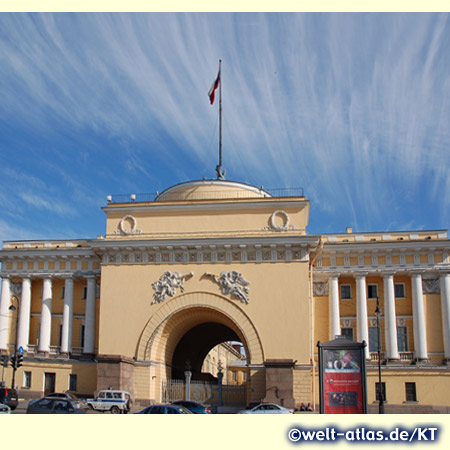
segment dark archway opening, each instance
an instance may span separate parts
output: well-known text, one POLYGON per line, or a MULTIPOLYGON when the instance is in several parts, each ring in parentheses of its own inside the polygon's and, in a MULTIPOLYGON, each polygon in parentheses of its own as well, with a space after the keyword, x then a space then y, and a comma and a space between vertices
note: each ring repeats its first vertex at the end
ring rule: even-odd
POLYGON ((172 361, 172 379, 185 380, 184 372, 189 369, 192 373, 192 380, 202 380, 213 379, 213 376, 202 373, 202 365, 204 360, 207 355, 215 346, 224 342, 240 340, 236 333, 231 329, 223 324, 212 322, 207 322, 198 325, 189 330, 179 341, 174 351, 172 361))

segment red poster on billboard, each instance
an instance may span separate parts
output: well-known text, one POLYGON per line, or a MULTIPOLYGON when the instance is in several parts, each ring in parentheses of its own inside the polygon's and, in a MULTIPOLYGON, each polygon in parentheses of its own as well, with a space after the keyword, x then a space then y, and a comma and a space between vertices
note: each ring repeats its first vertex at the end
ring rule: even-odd
POLYGON ((332 349, 324 349, 323 387, 324 389, 324 412, 327 414, 364 414, 363 407, 362 376, 361 363, 361 350, 351 349, 340 350, 332 349))

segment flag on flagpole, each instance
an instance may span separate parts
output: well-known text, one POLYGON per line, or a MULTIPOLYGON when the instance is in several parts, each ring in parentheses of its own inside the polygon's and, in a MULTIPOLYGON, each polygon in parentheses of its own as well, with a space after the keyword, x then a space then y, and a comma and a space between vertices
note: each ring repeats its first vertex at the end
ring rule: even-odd
POLYGON ((211 106, 214 102, 215 98, 215 91, 218 87, 220 82, 220 67, 219 65, 219 70, 217 76, 210 89, 208 93, 208 95, 210 99, 210 102, 211 106))

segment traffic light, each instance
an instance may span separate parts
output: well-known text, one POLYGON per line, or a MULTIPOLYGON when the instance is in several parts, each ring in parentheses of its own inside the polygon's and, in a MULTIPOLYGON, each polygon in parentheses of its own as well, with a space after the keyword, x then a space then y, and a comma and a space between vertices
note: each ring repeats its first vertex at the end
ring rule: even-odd
POLYGON ((11 366, 14 370, 15 369, 17 368, 16 363, 16 356, 11 356, 10 363, 11 361, 11 366))
POLYGON ((21 354, 20 353, 17 357, 17 362, 16 367, 18 368, 22 366, 23 362, 23 355, 21 354))

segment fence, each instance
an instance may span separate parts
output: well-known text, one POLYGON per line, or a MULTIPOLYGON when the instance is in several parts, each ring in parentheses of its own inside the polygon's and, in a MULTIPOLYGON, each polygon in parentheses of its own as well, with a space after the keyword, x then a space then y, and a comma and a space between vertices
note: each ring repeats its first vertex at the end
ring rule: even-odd
MULTIPOLYGON (((218 385, 213 383, 198 381, 191 381, 190 386, 190 400, 200 403, 212 406, 218 406, 218 385)), ((223 405, 228 406, 244 407, 246 404, 246 384, 241 385, 222 385, 222 399, 223 405)), ((177 400, 184 400, 186 392, 186 385, 185 381, 179 380, 168 380, 162 382, 162 401, 166 403, 177 400)))

